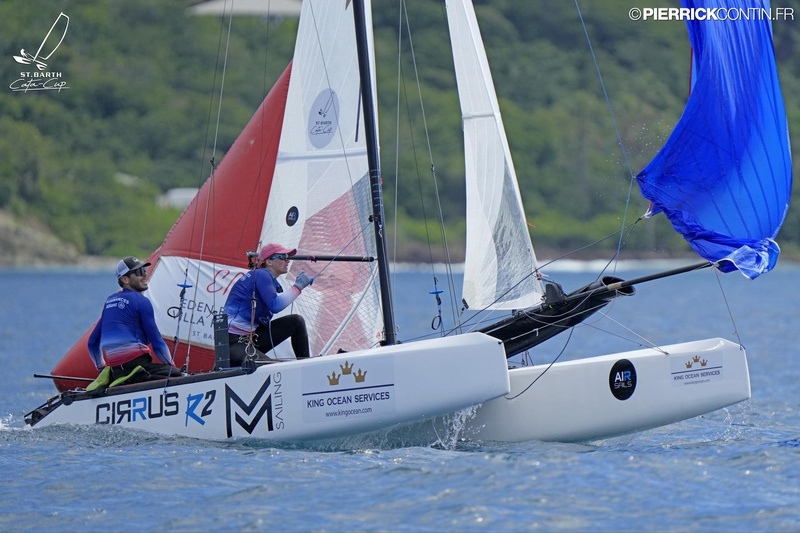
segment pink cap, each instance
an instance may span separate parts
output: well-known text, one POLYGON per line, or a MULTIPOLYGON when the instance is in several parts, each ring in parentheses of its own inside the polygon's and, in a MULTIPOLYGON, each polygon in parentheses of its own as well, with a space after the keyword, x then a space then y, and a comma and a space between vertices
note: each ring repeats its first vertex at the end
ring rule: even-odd
POLYGON ((263 261, 267 259, 276 254, 286 254, 290 257, 295 255, 298 251, 295 249, 290 249, 286 248, 279 244, 275 243, 269 243, 262 247, 258 257, 258 261, 263 261))

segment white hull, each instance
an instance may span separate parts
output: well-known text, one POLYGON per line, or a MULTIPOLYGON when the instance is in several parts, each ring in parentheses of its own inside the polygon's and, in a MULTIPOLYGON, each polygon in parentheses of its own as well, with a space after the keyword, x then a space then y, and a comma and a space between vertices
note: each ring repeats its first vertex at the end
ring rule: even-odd
MULTIPOLYGON (((500 341, 479 333, 262 366, 251 373, 222 372, 182 378, 165 388, 164 381, 109 389, 99 397, 68 391, 50 402, 55 406, 33 426, 37 428, 57 424, 105 424, 129 427, 166 435, 179 435, 204 439, 255 438, 276 441, 294 441, 352 435, 428 418, 472 406, 509 393, 509 384, 505 352, 500 341)), ((46 404, 38 410, 43 415, 46 404)))
POLYGON ((698 416, 750 398, 749 374, 745 351, 740 345, 718 338, 678 344, 663 347, 665 353, 652 349, 646 349, 554 364, 548 370, 547 365, 510 369, 511 392, 507 396, 484 403, 465 427, 465 436, 471 439, 514 442, 531 440, 572 442, 606 438, 654 428, 698 416), (625 373, 635 370, 635 383, 625 373))

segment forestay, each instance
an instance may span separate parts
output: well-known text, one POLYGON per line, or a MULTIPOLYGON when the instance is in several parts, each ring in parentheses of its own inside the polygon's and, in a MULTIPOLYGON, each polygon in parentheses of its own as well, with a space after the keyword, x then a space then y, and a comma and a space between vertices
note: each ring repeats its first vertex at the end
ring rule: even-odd
MULTIPOLYGON (((692 91, 683 114, 667 142, 653 160, 637 177, 643 196, 652 201, 651 214, 663 212, 699 255, 713 262, 722 260, 720 270, 731 271, 737 269, 751 279, 775 267, 780 250, 774 239, 786 215, 792 184, 792 167, 786 116, 776 68, 770 20, 764 17, 734 20, 699 20, 687 21, 693 56, 695 77, 692 91)), ((683 0, 683 7, 736 8, 730 0, 683 0)), ((739 2, 742 11, 755 7, 770 10, 769 0, 739 2)))

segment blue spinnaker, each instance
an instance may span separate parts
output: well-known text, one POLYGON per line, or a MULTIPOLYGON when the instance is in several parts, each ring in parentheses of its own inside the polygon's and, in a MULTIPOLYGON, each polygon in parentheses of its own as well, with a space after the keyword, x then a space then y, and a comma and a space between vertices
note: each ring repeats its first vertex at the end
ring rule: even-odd
POLYGON ((682 116, 666 143, 637 179, 643 196, 652 202, 651 213, 664 212, 675 228, 701 257, 717 263, 722 272, 738 270, 751 279, 772 269, 776 264, 780 250, 774 239, 786 215, 792 186, 792 167, 787 120, 776 67, 768 0, 682 0, 683 7, 709 10, 717 8, 716 15, 727 20, 697 20, 687 21, 694 62, 693 88, 682 116), (764 8, 766 12, 755 12, 754 8, 764 8))

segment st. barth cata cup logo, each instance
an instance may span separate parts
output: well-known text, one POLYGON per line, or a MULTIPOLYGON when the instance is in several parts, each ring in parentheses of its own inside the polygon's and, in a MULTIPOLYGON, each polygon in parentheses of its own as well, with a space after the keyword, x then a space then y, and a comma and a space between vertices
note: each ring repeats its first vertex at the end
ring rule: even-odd
POLYGON ((59 47, 66 36, 69 24, 69 17, 63 13, 60 13, 37 49, 36 53, 32 54, 22 48, 19 55, 13 55, 14 60, 20 64, 33 67, 30 71, 20 71, 19 78, 8 86, 13 92, 22 92, 52 90, 60 91, 69 88, 63 78, 61 72, 49 72, 47 62, 59 47))

